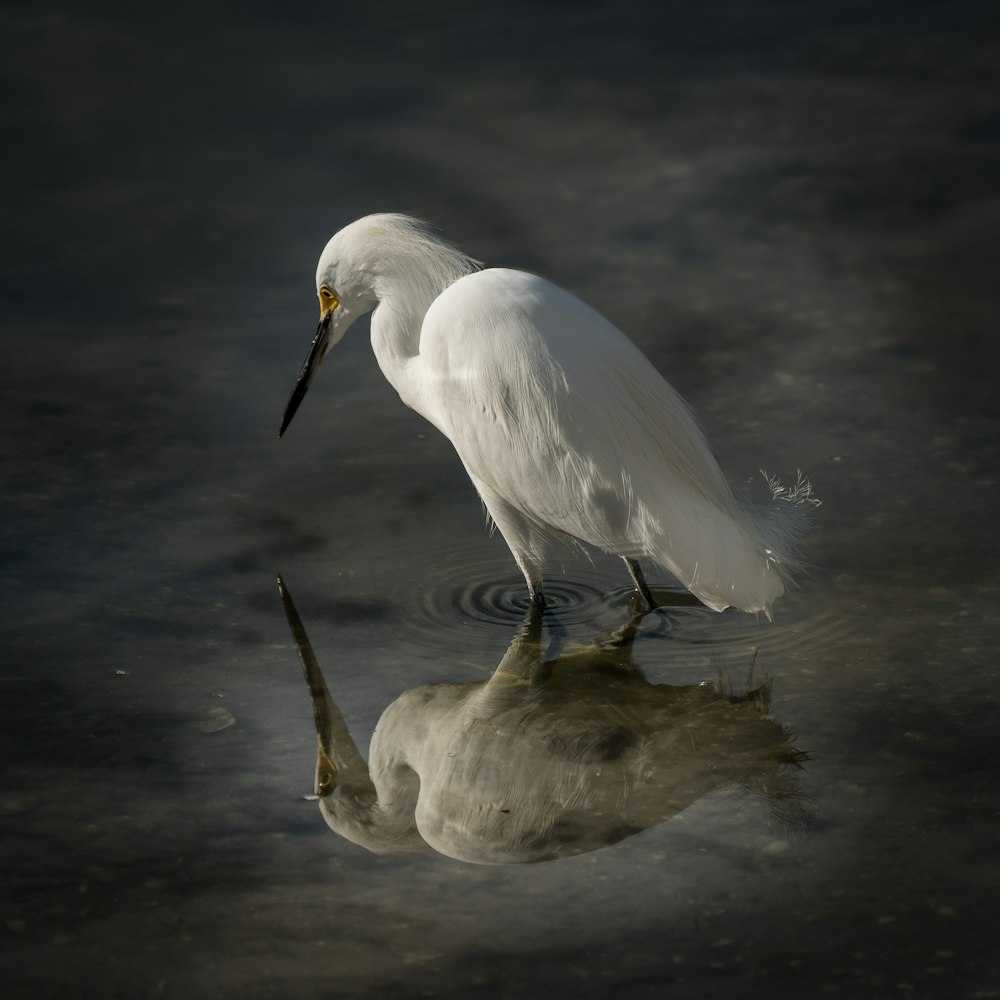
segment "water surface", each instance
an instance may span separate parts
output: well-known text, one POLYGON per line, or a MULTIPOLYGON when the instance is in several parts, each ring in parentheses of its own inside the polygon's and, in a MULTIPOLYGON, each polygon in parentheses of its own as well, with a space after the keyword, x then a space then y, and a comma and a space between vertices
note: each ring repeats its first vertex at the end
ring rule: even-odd
MULTIPOLYGON (((46 13, 16 3, 3 15, 4 131, 4 574, 2 959, 7 996, 599 996, 617 989, 631 996, 991 996, 1000 986, 991 929, 996 889, 997 408, 994 394, 999 44, 985 6, 714 4, 694 10, 636 1, 615 7, 516 4, 486 13, 447 3, 347 10, 220 4, 194 18, 110 3, 46 13), (336 703, 362 752, 387 705, 424 684, 481 685, 502 660, 524 615, 516 570, 449 446, 383 383, 360 323, 330 356, 289 432, 279 443, 276 424, 315 325, 314 260, 336 227, 375 210, 406 210, 434 221, 466 251, 491 263, 534 269, 580 295, 623 328, 695 407, 731 481, 806 470, 823 500, 806 554, 814 568, 778 606, 776 623, 682 604, 641 624, 632 657, 648 684, 684 688, 754 669, 771 682, 770 715, 808 756, 794 777, 808 822, 786 824, 743 779, 724 783, 612 845, 540 864, 473 865, 434 852, 376 855, 331 833, 312 800, 316 740, 311 707, 274 581, 287 579, 336 703)), ((555 607, 543 638, 575 652, 626 621, 628 580, 618 560, 569 553, 550 572, 555 607)), ((604 734, 605 756, 629 746, 604 734)))

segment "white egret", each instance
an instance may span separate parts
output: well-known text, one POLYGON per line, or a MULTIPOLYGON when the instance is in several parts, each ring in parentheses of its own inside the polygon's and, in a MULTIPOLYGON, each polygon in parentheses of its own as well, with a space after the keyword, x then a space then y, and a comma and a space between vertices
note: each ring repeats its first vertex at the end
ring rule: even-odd
POLYGON ((772 504, 761 506, 734 496, 686 403, 619 329, 577 298, 536 275, 508 269, 488 269, 439 239, 426 224, 399 214, 376 214, 359 219, 332 236, 319 259, 316 281, 322 319, 283 416, 280 433, 284 433, 325 356, 358 317, 372 311, 371 342, 381 370, 403 401, 448 436, 523 574, 533 601, 544 605, 543 563, 554 539, 576 539, 622 557, 646 602, 656 607, 637 560, 650 559, 667 568, 708 607, 770 613, 772 602, 784 592, 786 571, 796 566, 795 544, 804 527, 802 504, 814 502, 807 481, 787 489, 772 481, 772 504))

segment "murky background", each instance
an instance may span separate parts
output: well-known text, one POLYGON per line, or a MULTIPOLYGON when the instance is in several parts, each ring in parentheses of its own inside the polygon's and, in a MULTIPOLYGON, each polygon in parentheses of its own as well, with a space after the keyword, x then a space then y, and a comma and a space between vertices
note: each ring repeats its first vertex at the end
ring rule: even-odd
MULTIPOLYGON (((715 3, 321 5, 286 2, 191 6, 8 4, 0 20, 3 120, 4 665, 2 672, 2 969, 5 997, 560 996, 1000 996, 993 926, 997 894, 997 573, 996 233, 1000 224, 1000 43, 989 4, 715 3), (811 757, 795 777, 811 819, 802 831, 775 823, 760 795, 726 786, 614 846, 550 863, 488 867, 425 854, 376 856, 332 834, 311 800, 315 751, 312 710, 275 585, 279 571, 289 583, 336 702, 363 751, 383 709, 420 684, 484 682, 522 620, 520 579, 502 539, 487 536, 479 503, 447 441, 400 403, 377 369, 361 322, 330 356, 290 431, 279 443, 276 425, 315 326, 314 263, 329 234, 357 215, 404 210, 436 222, 452 242, 487 262, 536 270, 582 296, 626 331, 695 407, 731 480, 805 469, 823 500, 806 553, 815 570, 778 607, 775 625, 687 606, 643 624, 633 654, 650 682, 686 686, 755 664, 773 683, 771 714, 811 757)), ((625 621, 627 579, 619 561, 571 554, 551 570, 552 632, 579 646, 625 621)))

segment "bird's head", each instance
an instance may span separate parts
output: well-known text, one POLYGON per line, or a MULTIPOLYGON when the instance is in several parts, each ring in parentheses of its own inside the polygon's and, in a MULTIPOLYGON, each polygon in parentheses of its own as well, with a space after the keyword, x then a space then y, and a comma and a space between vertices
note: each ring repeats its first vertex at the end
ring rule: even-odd
POLYGON ((320 307, 320 322, 314 339, 284 413, 280 433, 287 428, 328 350, 342 338, 354 320, 375 308, 390 292, 397 300, 397 309, 414 317, 422 317, 433 300, 455 280, 480 268, 480 264, 440 240, 429 226, 408 216, 392 213, 378 213, 361 218, 342 229, 331 239, 321 255, 317 271, 316 284, 320 307))
POLYGON ((351 226, 339 232, 329 241, 320 258, 316 276, 316 287, 320 310, 319 323, 309 351, 285 409, 279 432, 281 437, 291 421, 329 349, 339 342, 355 319, 373 309, 377 303, 371 276, 363 257, 355 252, 357 242, 351 226))

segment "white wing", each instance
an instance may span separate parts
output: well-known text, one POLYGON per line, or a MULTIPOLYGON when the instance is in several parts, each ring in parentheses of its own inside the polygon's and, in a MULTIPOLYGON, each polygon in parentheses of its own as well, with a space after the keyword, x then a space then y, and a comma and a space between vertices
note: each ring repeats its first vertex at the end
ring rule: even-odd
POLYGON ((580 300, 540 278, 517 271, 491 269, 462 278, 438 297, 426 314, 421 332, 419 361, 423 394, 420 410, 450 438, 485 500, 499 496, 541 532, 562 532, 616 554, 636 558, 651 557, 667 567, 709 606, 718 610, 733 605, 748 611, 766 610, 785 589, 776 565, 787 556, 794 530, 778 531, 769 512, 753 510, 735 499, 687 405, 622 333, 580 300))

